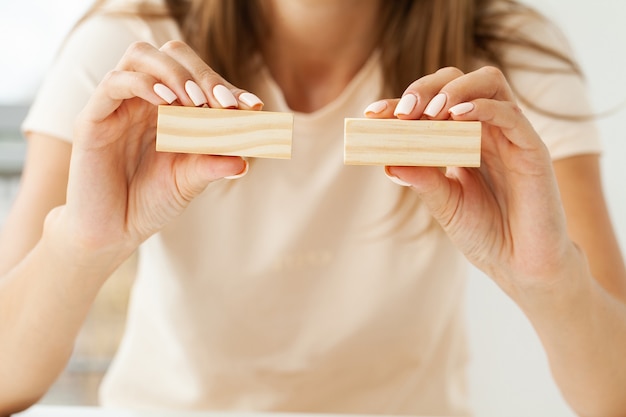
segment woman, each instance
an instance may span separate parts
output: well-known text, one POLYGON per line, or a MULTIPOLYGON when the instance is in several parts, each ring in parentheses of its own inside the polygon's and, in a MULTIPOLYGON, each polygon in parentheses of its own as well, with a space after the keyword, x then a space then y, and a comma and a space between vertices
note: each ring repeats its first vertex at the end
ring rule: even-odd
POLYGON ((557 52, 563 44, 545 22, 514 3, 497 1, 396 2, 267 0, 255 2, 167 2, 172 18, 158 18, 159 4, 141 3, 137 14, 121 14, 115 1, 106 4, 74 31, 25 123, 30 148, 21 191, 3 235, 4 256, 0 306, 2 318, 0 378, 0 410, 4 413, 29 406, 45 392, 66 363, 79 326, 104 280, 141 244, 140 263, 123 342, 100 392, 104 404, 133 408, 228 409, 357 413, 466 415, 468 410, 463 374, 466 361, 461 305, 466 257, 491 276, 526 312, 545 346, 556 381, 573 408, 582 415, 620 415, 626 408, 620 392, 626 378, 619 356, 626 337, 626 275, 601 194, 595 133, 590 123, 564 120, 589 114, 579 76, 568 56, 557 52), (342 119, 363 114, 373 118, 481 120, 484 125, 481 169, 387 168, 391 183, 378 168, 342 166, 342 119), (293 161, 283 162, 211 156, 154 153, 155 105, 166 104, 295 112, 293 161), (524 101, 535 130, 520 111, 507 78, 524 101))

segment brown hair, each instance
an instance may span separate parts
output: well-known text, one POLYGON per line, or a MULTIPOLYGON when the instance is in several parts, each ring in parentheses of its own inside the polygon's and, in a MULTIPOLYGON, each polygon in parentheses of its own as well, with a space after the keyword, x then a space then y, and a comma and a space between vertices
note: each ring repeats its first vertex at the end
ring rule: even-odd
MULTIPOLYGON (((521 27, 512 27, 508 22, 518 17, 539 20, 549 26, 548 21, 537 12, 514 0, 395 0, 380 2, 380 26, 376 29, 379 36, 378 44, 388 93, 398 97, 410 83, 422 76, 452 65, 466 72, 475 69, 477 61, 499 67, 506 75, 509 70, 524 69, 539 72, 565 72, 582 75, 580 69, 570 56, 530 38, 521 27), (562 65, 547 68, 525 63, 505 61, 504 52, 510 46, 526 48, 554 59, 562 65)), ((270 30, 263 22, 263 8, 260 0, 164 0, 169 14, 157 11, 148 3, 138 3, 127 12, 140 14, 146 18, 173 17, 178 24, 185 40, 213 69, 235 85, 246 89, 251 74, 259 62, 250 60, 261 48, 260 42, 270 30)), ((545 109, 538 109, 516 91, 519 100, 542 113, 558 117, 571 118, 567 116, 553 114, 545 109)), ((82 21, 102 7, 107 0, 97 0, 82 21)))
MULTIPOLYGON (((512 45, 527 48, 548 55, 564 64, 567 70, 580 75, 580 71, 572 59, 559 51, 548 48, 524 35, 521 30, 514 30, 506 23, 511 17, 522 16, 545 20, 537 13, 513 0, 395 0, 381 2, 379 37, 379 45, 387 89, 393 96, 399 96, 410 83, 420 77, 447 66, 455 66, 465 72, 475 69, 477 60, 497 66, 504 72, 521 65, 504 61, 502 49, 512 45)), ((234 84, 245 87, 248 76, 254 69, 249 58, 262 49, 258 41, 266 37, 268 29, 259 17, 264 13, 258 0, 165 0, 170 12, 181 28, 184 38, 211 67, 234 84)), ((525 67, 543 72, 546 68, 525 67)))
MULTIPOLYGON (((559 51, 551 49, 532 39, 521 30, 508 24, 514 18, 537 19, 549 24, 540 14, 514 0, 392 0, 380 2, 380 26, 375 29, 379 36, 378 47, 380 51, 386 91, 390 96, 399 97, 409 84, 424 75, 432 73, 443 67, 454 66, 466 72, 476 69, 477 62, 493 64, 506 74, 510 69, 526 69, 541 72, 557 72, 564 71, 581 75, 580 70, 572 59, 559 51), (563 65, 554 68, 534 67, 530 64, 506 62, 504 51, 511 46, 526 48, 538 53, 547 55, 563 65)), ((232 83, 243 88, 248 88, 247 82, 256 62, 249 59, 261 50, 260 40, 266 37, 270 29, 264 25, 262 17, 263 11, 259 0, 166 0, 170 13, 178 22, 185 40, 212 68, 232 83)), ((390 214, 380 219, 379 227, 388 223, 387 231, 383 235, 394 234, 401 230, 415 213, 420 201, 416 194, 405 188, 390 214)), ((546 109, 539 109, 511 85, 519 100, 539 112, 559 118, 580 118, 556 114, 546 109)), ((404 238, 411 239, 425 230, 411 231, 404 238)), ((426 228, 435 227, 436 223, 432 220, 426 228)))
MULTIPOLYGON (((580 69, 568 55, 546 46, 529 36, 523 25, 511 26, 510 21, 521 18, 521 22, 540 21, 547 25, 551 24, 537 12, 513 0, 380 0, 380 25, 376 30, 387 94, 398 98, 409 84, 424 75, 432 73, 443 67, 454 66, 466 72, 476 69, 478 63, 495 65, 507 75, 510 70, 521 69, 539 72, 564 72, 581 75, 580 69), (548 68, 525 63, 507 61, 505 53, 511 46, 523 48, 548 57, 558 64, 548 68)), ((141 3, 130 13, 138 13, 147 18, 173 17, 179 25, 184 39, 214 70, 238 87, 249 89, 250 76, 260 61, 249 59, 261 51, 261 40, 267 37, 270 28, 265 25, 262 17, 264 11, 260 0, 166 0, 168 15, 155 13, 149 9, 141 10, 141 3)), ((411 216, 419 202, 418 196, 407 189, 397 203, 393 222, 392 229, 396 230, 402 227, 411 216)), ((526 105, 541 113, 559 118, 581 120, 581 115, 572 116, 556 114, 546 109, 539 109, 511 85, 518 99, 526 105)), ((98 0, 86 17, 96 11, 106 0, 98 0)))

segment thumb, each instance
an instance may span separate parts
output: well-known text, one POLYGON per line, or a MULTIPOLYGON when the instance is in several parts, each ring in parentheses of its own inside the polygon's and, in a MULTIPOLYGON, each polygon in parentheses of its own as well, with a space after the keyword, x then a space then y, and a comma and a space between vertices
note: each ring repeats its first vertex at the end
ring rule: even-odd
POLYGON ((424 202, 433 216, 443 225, 447 224, 454 214, 457 205, 454 190, 453 181, 447 177, 442 169, 434 167, 422 167, 396 166, 385 169, 389 175, 394 176, 411 186, 424 202))
POLYGON ((192 160, 187 164, 184 165, 184 171, 177 178, 177 187, 183 199, 189 201, 199 194, 212 182, 223 178, 230 179, 240 178, 248 172, 248 162, 244 159, 240 157, 205 155, 186 155, 192 160))

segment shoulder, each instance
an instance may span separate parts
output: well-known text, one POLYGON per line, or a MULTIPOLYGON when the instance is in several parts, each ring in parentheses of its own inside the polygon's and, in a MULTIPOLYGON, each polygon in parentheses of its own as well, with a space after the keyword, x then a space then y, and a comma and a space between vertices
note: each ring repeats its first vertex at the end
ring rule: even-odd
POLYGON ((157 47, 172 39, 180 39, 181 35, 175 22, 171 19, 166 17, 152 18, 144 18, 132 14, 100 13, 90 17, 76 27, 68 37, 61 50, 57 59, 57 65, 62 65, 66 63, 90 69, 96 76, 100 75, 113 68, 129 46, 135 42, 141 41, 150 43, 157 47))
POLYGON ((156 17, 144 18, 135 13, 121 13, 105 10, 89 17, 74 28, 63 44, 53 64, 48 70, 22 127, 24 131, 35 131, 71 141, 74 119, 86 103, 98 84, 106 74, 115 67, 130 45, 139 41, 148 42, 157 47, 172 39, 180 39, 181 35, 173 19, 166 17, 156 17))

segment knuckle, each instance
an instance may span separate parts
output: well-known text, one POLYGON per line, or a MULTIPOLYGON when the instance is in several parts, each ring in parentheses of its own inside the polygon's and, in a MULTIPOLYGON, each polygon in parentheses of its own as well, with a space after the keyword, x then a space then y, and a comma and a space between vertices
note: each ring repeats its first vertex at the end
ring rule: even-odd
POLYGON ((137 42, 133 42, 128 48, 127 51, 127 55, 131 56, 135 56, 143 54, 150 50, 152 50, 155 48, 153 46, 146 42, 140 41, 135 41, 137 42))
POLYGON ((491 78, 499 80, 504 81, 505 79, 503 72, 498 68, 494 66, 485 66, 480 69, 480 71, 484 72, 486 76, 487 76, 491 78))
POLYGON ((107 72, 103 77, 101 81, 101 84, 107 85, 114 81, 115 79, 121 71, 117 70, 114 69, 107 72))
POLYGON ((463 76, 465 74, 458 68, 450 66, 438 69, 435 73, 424 76, 415 81, 408 87, 406 91, 410 91, 419 95, 421 90, 424 88, 429 89, 434 85, 438 86, 437 90, 445 84, 463 76))
POLYGON ((229 84, 218 74, 209 66, 203 66, 202 68, 198 68, 195 72, 195 75, 197 79, 210 84, 224 84, 229 88, 229 84))
POLYGON ((449 67, 444 67, 438 70, 436 73, 441 75, 445 75, 456 78, 461 76, 464 75, 463 71, 456 67, 448 66, 449 67))
POLYGON ((170 40, 167 42, 160 48, 159 49, 164 52, 175 52, 188 49, 188 46, 183 42, 179 40, 170 40))
POLYGON ((513 102, 509 102, 508 104, 513 113, 517 115, 523 115, 523 111, 522 109, 518 104, 513 102))

